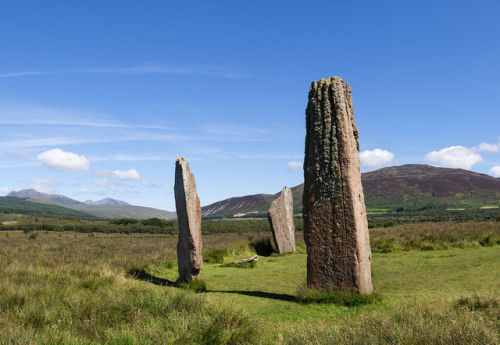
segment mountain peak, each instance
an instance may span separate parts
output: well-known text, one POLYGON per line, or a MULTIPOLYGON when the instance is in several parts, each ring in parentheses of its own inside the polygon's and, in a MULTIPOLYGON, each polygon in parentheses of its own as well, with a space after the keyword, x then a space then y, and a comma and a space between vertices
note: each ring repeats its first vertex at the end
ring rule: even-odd
POLYGON ((89 200, 85 201, 85 204, 90 205, 130 205, 130 204, 124 201, 114 199, 107 197, 106 198, 96 201, 89 200))
POLYGON ((39 199, 48 201, 56 203, 65 206, 70 206, 83 205, 83 203, 79 201, 72 199, 62 195, 56 194, 50 194, 39 192, 35 190, 30 188, 31 189, 26 189, 15 191, 10 192, 7 196, 25 199, 39 199))
MULTIPOLYGON (((422 164, 406 164, 406 165, 386 167, 362 174, 362 181, 367 207, 377 209, 390 209, 402 207, 413 209, 418 209, 432 205, 432 207, 479 207, 483 205, 498 205, 500 201, 500 179, 486 175, 462 169, 436 167, 422 164)), ((218 216, 232 216, 236 214, 266 213, 269 207, 270 202, 279 196, 279 193, 273 195, 269 194, 259 194, 227 199, 202 207, 202 213, 203 217, 218 216)), ((302 209, 302 196, 304 185, 300 184, 292 188, 295 212, 300 213, 302 209)))

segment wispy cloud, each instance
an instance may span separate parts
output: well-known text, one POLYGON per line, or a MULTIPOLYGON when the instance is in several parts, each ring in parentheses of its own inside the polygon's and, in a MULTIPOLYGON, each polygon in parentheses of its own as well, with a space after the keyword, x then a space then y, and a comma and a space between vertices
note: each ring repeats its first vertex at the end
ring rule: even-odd
POLYGON ((300 161, 291 161, 289 162, 288 163, 288 168, 293 171, 298 171, 302 170, 303 166, 303 163, 300 161))
POLYGON ((485 152, 483 151, 490 152, 500 152, 500 143, 496 144, 485 143, 481 143, 481 144, 477 146, 472 148, 475 152, 485 152))
POLYGON ((138 66, 102 68, 71 69, 53 70, 42 70, 20 71, 0 73, 0 79, 52 75, 90 74, 110 74, 133 75, 158 74, 191 75, 211 76, 236 79, 249 77, 245 74, 231 71, 227 66, 212 66, 190 65, 183 66, 169 65, 140 65, 138 66))
POLYGON ((0 163, 0 169, 7 169, 11 168, 15 169, 20 168, 32 167, 38 165, 37 163, 32 163, 26 162, 28 163, 15 163, 9 164, 11 163, 5 163, 7 164, 0 163))
POLYGON ((103 171, 98 174, 101 176, 105 176, 116 179, 122 180, 137 181, 141 180, 141 176, 140 175, 136 169, 123 170, 115 169, 117 170, 109 171, 103 171))
POLYGON ((105 194, 104 192, 100 191, 90 190, 86 188, 80 188, 76 193, 76 194, 83 195, 88 195, 86 194, 93 195, 97 195, 104 196, 105 194))
POLYGON ((49 179, 34 179, 29 182, 29 183, 27 187, 43 193, 51 193, 55 191, 53 187, 59 186, 60 184, 59 182, 53 181, 49 179))
POLYGON ((24 158, 29 156, 30 154, 29 152, 23 149, 14 149, 16 150, 9 151, 5 153, 5 155, 6 157, 15 159, 18 158, 24 158))
POLYGON ((113 128, 122 129, 158 129, 162 130, 171 129, 175 129, 171 126, 167 126, 162 124, 144 124, 122 123, 109 119, 117 116, 111 114, 79 109, 74 109, 58 108, 39 105, 23 104, 2 104, 0 107, 0 124, 8 126, 60 126, 83 127, 113 128))
POLYGON ((100 139, 90 139, 63 137, 52 137, 48 138, 31 139, 21 140, 16 140, 0 143, 0 148, 17 148, 40 147, 56 146, 65 145, 85 144, 94 143, 99 143, 112 142, 112 140, 100 139))
POLYGON ((89 160, 96 162, 103 161, 166 161, 175 160, 176 158, 175 156, 167 155, 152 155, 136 156, 132 155, 114 154, 116 155, 105 156, 101 156, 89 157, 89 160))
POLYGON ((267 128, 257 127, 253 127, 235 124, 227 123, 213 123, 209 124, 206 124, 201 127, 204 132, 217 135, 230 135, 239 136, 260 135, 268 134, 270 130, 267 128))

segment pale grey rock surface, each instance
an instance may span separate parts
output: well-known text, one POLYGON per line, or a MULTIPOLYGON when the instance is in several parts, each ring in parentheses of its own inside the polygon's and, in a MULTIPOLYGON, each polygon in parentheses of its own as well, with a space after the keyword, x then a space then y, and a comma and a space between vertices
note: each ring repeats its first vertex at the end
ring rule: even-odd
POLYGON ((175 183, 174 187, 179 233, 177 248, 177 253, 179 277, 179 281, 190 281, 199 277, 199 274, 203 264, 202 251, 201 214, 200 200, 197 194, 194 176, 190 170, 189 165, 183 157, 176 160, 175 183))
POLYGON ((279 197, 272 202, 268 212, 268 217, 274 240, 278 253, 294 252, 296 250, 295 243, 295 227, 293 217, 293 197, 291 189, 285 186, 282 191, 279 197))

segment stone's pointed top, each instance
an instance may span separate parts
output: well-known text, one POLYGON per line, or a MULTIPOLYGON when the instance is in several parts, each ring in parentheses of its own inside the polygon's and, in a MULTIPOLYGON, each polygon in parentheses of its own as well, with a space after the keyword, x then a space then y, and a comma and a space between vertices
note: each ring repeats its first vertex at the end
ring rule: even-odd
POLYGON ((176 167, 180 169, 184 170, 188 172, 190 172, 190 168, 189 164, 184 157, 180 157, 176 159, 176 167))
POLYGON ((327 78, 322 78, 318 81, 312 81, 310 90, 311 89, 316 89, 320 86, 324 86, 324 85, 328 86, 332 84, 336 81, 340 82, 341 83, 348 84, 340 77, 334 76, 330 76, 327 78))

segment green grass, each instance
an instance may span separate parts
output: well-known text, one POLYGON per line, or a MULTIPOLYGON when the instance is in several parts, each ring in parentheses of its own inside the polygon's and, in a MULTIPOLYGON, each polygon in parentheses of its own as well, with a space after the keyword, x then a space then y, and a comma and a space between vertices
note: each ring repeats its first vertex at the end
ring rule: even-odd
POLYGON ((187 282, 182 282, 178 284, 178 288, 184 289, 191 290, 195 292, 204 292, 208 291, 207 285, 205 281, 201 279, 194 279, 194 280, 187 282))
POLYGON ((352 292, 336 292, 316 290, 304 287, 298 289, 296 298, 298 302, 307 304, 310 303, 319 303, 334 304, 346 306, 355 306, 374 303, 380 302, 382 300, 380 295, 376 293, 366 294, 360 294, 352 292))
POLYGON ((370 233, 373 240, 392 239, 393 250, 387 253, 373 252, 372 273, 375 294, 364 297, 347 294, 324 294, 304 289, 306 273, 306 255, 299 237, 297 254, 260 256, 258 266, 250 270, 223 266, 238 256, 248 257, 251 251, 249 243, 259 239, 245 234, 217 234, 204 236, 204 250, 209 258, 201 271, 201 280, 184 290, 169 284, 178 278, 175 257, 176 236, 140 234, 96 234, 91 238, 87 234, 40 232, 36 240, 29 240, 29 234, 18 231, 0 235, 0 344, 198 344, 499 344, 500 245, 495 244, 482 246, 475 238, 497 238, 499 230, 496 222, 458 224, 448 223, 412 225, 375 229, 370 233), (402 245, 408 240, 435 245, 434 250, 422 250, 421 246, 406 248, 402 245), (132 270, 142 272, 142 276, 130 274, 132 270))
POLYGON ((259 267, 257 262, 232 262, 224 265, 222 266, 225 267, 243 268, 246 269, 259 267))
POLYGON ((390 210, 391 209, 383 208, 368 208, 366 209, 367 215, 380 214, 385 214, 389 212, 390 210))

